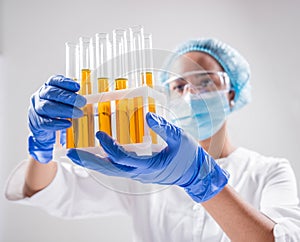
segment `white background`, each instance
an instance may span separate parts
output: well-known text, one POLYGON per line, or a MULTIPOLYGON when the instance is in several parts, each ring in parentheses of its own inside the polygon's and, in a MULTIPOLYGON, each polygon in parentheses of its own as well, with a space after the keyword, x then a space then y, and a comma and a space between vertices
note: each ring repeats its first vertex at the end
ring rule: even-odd
POLYGON ((93 35, 98 32, 108 32, 117 27, 127 27, 137 24, 143 24, 147 32, 152 32, 155 48, 171 50, 179 43, 191 38, 202 37, 217 37, 238 49, 249 60, 252 70, 253 101, 249 106, 232 115, 229 124, 232 139, 236 145, 246 147, 267 155, 285 157, 289 159, 295 171, 300 186, 299 140, 300 106, 300 80, 299 76, 300 34, 300 2, 295 0, 275 1, 242 1, 238 0, 218 1, 213 0, 207 1, 196 0, 188 1, 164 1, 160 0, 146 1, 86 0, 82 1, 70 0, 65 1, 61 0, 1 0, 0 5, 0 78, 1 82, 0 93, 0 125, 1 131, 0 158, 0 238, 0 242, 21 241, 77 241, 131 241, 131 226, 130 219, 125 217, 109 217, 86 220, 67 221, 54 218, 35 208, 25 207, 8 202, 4 198, 4 183, 12 169, 23 159, 27 157, 27 111, 30 95, 43 84, 51 74, 64 73, 65 54, 64 43, 68 41, 76 41, 79 36, 93 35))

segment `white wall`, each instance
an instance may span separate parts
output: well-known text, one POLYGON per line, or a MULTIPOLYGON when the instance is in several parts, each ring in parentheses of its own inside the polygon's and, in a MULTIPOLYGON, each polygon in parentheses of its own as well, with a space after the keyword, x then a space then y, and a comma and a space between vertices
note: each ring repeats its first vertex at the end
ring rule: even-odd
POLYGON ((3 0, 0 0, 0 54, 2 53, 3 45, 3 13, 2 15, 3 9, 3 0))
MULTIPOLYGON (((5 167, 4 159, 4 139, 0 138, 0 154, 1 159, 0 164, 1 164, 0 175, 0 184, 1 184, 0 188, 0 192, 3 194, 3 187, 2 185, 7 175, 5 167)), ((1 105, 0 112, 0 131, 2 131, 4 127, 4 121, 5 113, 3 107, 4 99, 3 95, 4 93, 2 87, 0 90, 0 101, 1 105)), ((0 198, 0 215, 1 213, 0 220, 0 241, 2 241, 2 236, 4 233, 4 225, 5 217, 3 216, 4 212, 4 206, 2 206, 3 202, 3 195, 0 198)), ((0 76, 1 84, 4 79, 4 74, 3 76, 4 70, 4 63, 3 58, 0 54, 0 76)))
MULTIPOLYGON (((190 38, 209 36, 217 37, 237 48, 248 60, 252 68, 253 102, 249 106, 233 115, 230 124, 232 138, 236 144, 256 150, 267 155, 280 156, 288 158, 295 170, 300 186, 300 164, 298 160, 299 141, 300 105, 300 82, 298 77, 300 32, 299 24, 300 20, 299 10, 300 2, 295 0, 277 1, 265 0, 241 1, 237 0, 219 1, 202 1, 198 0, 184 1, 157 0, 149 1, 86 0, 82 1, 70 0, 63 1, 59 0, 26 0, 22 1, 12 0, 4 0, 1 16, 3 20, 3 54, 0 59, 1 103, 1 191, 3 195, 3 184, 12 169, 27 156, 27 110, 29 97, 51 74, 64 72, 64 43, 69 40, 74 41, 81 35, 92 35, 98 32, 108 32, 117 27, 126 27, 136 24, 143 24, 146 30, 153 33, 154 47, 162 49, 171 50, 179 43, 190 38)), ((56 219, 35 208, 25 207, 10 203, 1 196, 0 241, 87 241, 124 241, 131 241, 130 219, 122 217, 102 218, 89 220, 67 221, 56 219)))
POLYGON ((2 0, 0 0, 0 54, 2 54, 3 44, 3 17, 2 10, 3 8, 2 4, 2 0))

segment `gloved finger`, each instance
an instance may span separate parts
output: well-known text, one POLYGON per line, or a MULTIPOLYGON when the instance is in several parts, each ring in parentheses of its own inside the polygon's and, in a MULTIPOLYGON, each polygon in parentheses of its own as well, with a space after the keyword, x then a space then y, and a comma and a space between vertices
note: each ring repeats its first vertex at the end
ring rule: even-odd
POLYGON ((116 166, 107 158, 103 158, 82 150, 76 149, 69 149, 66 155, 76 164, 89 169, 97 171, 106 175, 113 176, 126 177, 130 177, 130 174, 128 169, 124 167, 124 169, 120 166, 116 166))
POLYGON ((46 118, 78 118, 82 116, 83 116, 83 111, 76 107, 71 106, 66 104, 63 104, 58 102, 40 99, 39 99, 35 96, 34 96, 31 101, 32 101, 32 107, 38 115, 42 116, 46 118))
POLYGON ((78 107, 83 107, 86 103, 86 98, 82 96, 70 91, 59 88, 54 86, 50 86, 45 84, 39 91, 39 94, 38 94, 41 99, 51 100, 78 107))
POLYGON ((118 160, 126 158, 127 156, 122 147, 117 144, 115 140, 114 140, 108 135, 105 132, 99 131, 96 133, 96 137, 99 141, 104 150, 111 159, 115 162, 118 160))
POLYGON ((80 84, 75 81, 69 78, 67 78, 62 75, 54 75, 56 76, 51 76, 46 83, 46 85, 55 86, 72 92, 76 92, 80 90, 80 84))
POLYGON ((62 129, 64 130, 61 130, 60 135, 60 143, 61 145, 65 145, 66 143, 66 129, 62 129))
POLYGON ((164 139, 170 148, 176 146, 176 147, 180 144, 181 140, 182 130, 176 126, 170 123, 160 116, 154 113, 148 112, 146 115, 146 120, 148 124, 149 127, 163 139, 164 139))
POLYGON ((48 118, 42 117, 36 114, 32 115, 33 114, 29 113, 29 127, 32 132, 37 133, 35 132, 40 132, 44 130, 48 130, 55 131, 64 129, 69 128, 72 124, 71 122, 65 119, 52 118, 48 118))
POLYGON ((105 132, 99 131, 96 134, 96 136, 104 150, 107 154, 110 159, 116 164, 132 167, 140 169, 140 168, 145 169, 149 168, 149 167, 153 166, 153 162, 155 162, 156 161, 152 158, 156 156, 138 156, 133 152, 128 152, 126 151, 120 146, 108 135, 105 132))

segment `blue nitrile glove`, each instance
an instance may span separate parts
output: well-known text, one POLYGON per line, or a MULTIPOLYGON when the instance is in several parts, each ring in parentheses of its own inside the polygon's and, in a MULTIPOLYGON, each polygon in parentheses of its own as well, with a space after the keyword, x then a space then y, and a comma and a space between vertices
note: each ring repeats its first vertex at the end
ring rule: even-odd
POLYGON ((174 184, 178 185, 184 188, 194 201, 199 202, 203 202, 211 198, 224 188, 228 181, 229 174, 218 166, 212 157, 205 152, 202 147, 199 146, 195 140, 181 129, 168 122, 164 119, 153 113, 147 113, 146 118, 149 127, 164 139, 168 146, 158 153, 152 156, 147 156, 139 157, 131 153, 127 152, 104 132, 97 132, 96 136, 107 154, 107 158, 101 158, 93 154, 80 150, 72 149, 68 151, 67 156, 75 163, 79 165, 102 173, 107 175, 131 178, 144 183, 153 183, 169 185, 174 184))
POLYGON ((28 139, 28 149, 30 154, 33 158, 41 163, 46 163, 52 160, 52 154, 55 141, 55 132, 58 130, 63 130, 71 126, 71 122, 65 118, 76 118, 80 117, 84 114, 79 108, 84 106, 86 102, 85 98, 75 93, 80 89, 80 85, 74 81, 61 75, 57 75, 49 78, 49 80, 36 92, 32 96, 30 101, 31 101, 28 113, 28 120, 31 133, 28 139))

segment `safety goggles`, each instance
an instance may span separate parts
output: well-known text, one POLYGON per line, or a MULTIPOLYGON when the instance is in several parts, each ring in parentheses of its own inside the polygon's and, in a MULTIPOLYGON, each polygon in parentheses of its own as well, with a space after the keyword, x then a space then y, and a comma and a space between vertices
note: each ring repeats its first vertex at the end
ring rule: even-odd
POLYGON ((168 79, 166 83, 169 84, 169 88, 171 97, 178 97, 182 96, 188 92, 199 95, 212 92, 219 91, 230 91, 230 81, 228 76, 225 72, 211 71, 193 71, 191 72, 187 72, 181 75, 177 75, 172 77, 168 79))

